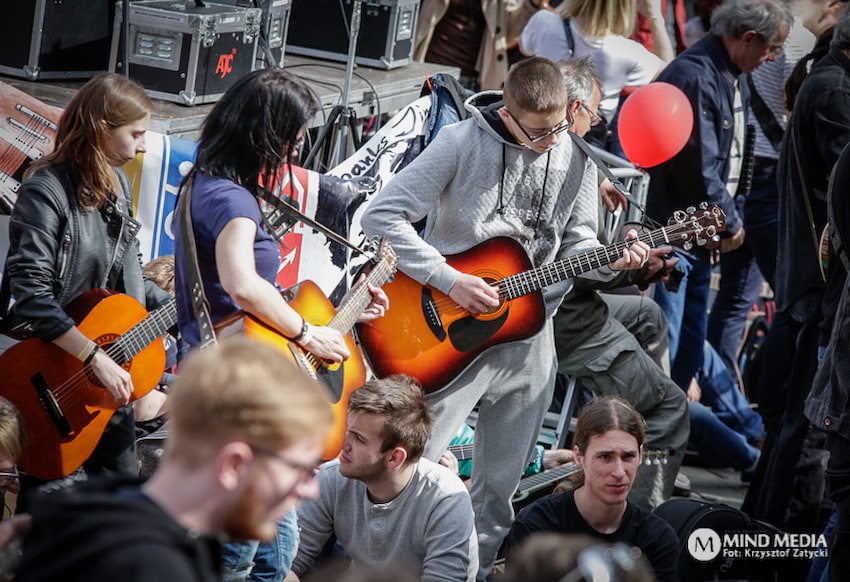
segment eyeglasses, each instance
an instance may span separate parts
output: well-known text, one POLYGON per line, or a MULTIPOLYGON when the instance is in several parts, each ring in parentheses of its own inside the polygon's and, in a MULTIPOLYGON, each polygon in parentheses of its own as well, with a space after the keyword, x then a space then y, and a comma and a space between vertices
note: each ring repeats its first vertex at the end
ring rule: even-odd
POLYGON ((777 57, 784 47, 784 43, 771 43, 771 40, 767 39, 760 35, 757 36, 765 46, 766 44, 767 53, 770 57, 777 57))
POLYGON ((12 485, 14 481, 19 479, 20 475, 19 470, 17 465, 13 465, 11 471, 0 471, 0 489, 5 489, 12 485))
POLYGON ((282 463, 292 469, 300 473, 299 482, 306 483, 310 481, 314 478, 318 471, 317 467, 296 462, 289 459, 273 451, 254 445, 250 445, 251 450, 257 455, 270 457, 282 463))
POLYGON ((591 117, 590 122, 590 126, 593 127, 597 126, 601 121, 601 117, 596 113, 591 110, 588 106, 583 103, 580 104, 591 117))
POLYGON ((528 132, 519 121, 509 110, 504 109, 529 141, 531 143, 537 143, 544 140, 553 135, 557 135, 568 129, 572 126, 573 122, 568 116, 551 130, 542 133, 534 136, 530 135, 528 132))

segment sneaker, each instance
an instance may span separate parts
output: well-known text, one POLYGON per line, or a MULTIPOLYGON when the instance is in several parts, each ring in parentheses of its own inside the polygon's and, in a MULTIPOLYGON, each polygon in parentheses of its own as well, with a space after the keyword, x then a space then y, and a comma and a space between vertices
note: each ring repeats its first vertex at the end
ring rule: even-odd
POLYGON ((678 497, 689 497, 691 494, 691 482, 687 475, 679 471, 676 476, 672 495, 678 497))

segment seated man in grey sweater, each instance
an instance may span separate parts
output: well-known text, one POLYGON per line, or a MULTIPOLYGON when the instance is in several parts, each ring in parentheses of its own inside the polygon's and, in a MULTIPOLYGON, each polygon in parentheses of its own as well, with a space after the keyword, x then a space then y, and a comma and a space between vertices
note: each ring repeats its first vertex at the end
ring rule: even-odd
POLYGON ((292 569, 300 578, 311 569, 331 536, 335 536, 355 566, 365 565, 381 569, 403 564, 421 571, 423 581, 472 581, 478 569, 478 551, 472 506, 468 492, 458 477, 446 468, 420 457, 431 432, 431 416, 420 389, 411 378, 393 376, 385 379, 371 381, 351 394, 348 406, 348 425, 340 457, 322 466, 317 476, 320 486, 320 496, 299 506, 300 545, 292 569))

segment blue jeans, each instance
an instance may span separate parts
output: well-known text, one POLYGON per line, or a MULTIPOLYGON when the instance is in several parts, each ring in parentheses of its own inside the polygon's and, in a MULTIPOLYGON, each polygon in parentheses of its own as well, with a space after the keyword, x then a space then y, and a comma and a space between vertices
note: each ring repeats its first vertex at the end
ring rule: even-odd
POLYGON ((269 542, 263 544, 256 540, 239 543, 232 542, 223 545, 222 558, 224 565, 223 582, 281 582, 287 574, 297 552, 299 539, 296 511, 294 509, 278 522, 277 536, 269 542))
MULTIPOLYGON (((755 250, 758 249, 759 254, 772 252, 775 264, 776 242, 774 237, 772 248, 768 241, 760 241, 758 231, 751 233, 747 229, 745 240, 741 247, 721 255, 720 268, 721 275, 720 284, 709 315, 707 338, 716 349, 725 364, 734 375, 738 375, 737 356, 738 348, 742 340, 749 312, 759 300, 764 279, 758 265, 755 250)), ((742 215, 752 211, 747 198, 737 197, 736 204, 742 215), (745 210, 745 199, 748 204, 745 210)))
POLYGON ((706 464, 712 467, 731 467, 738 470, 748 469, 755 466, 760 454, 759 450, 750 445, 744 435, 726 426, 715 414, 711 409, 701 403, 689 401, 688 404, 691 424, 690 441, 706 464))
POLYGON ((677 292, 671 293, 662 285, 656 285, 654 298, 664 312, 669 324, 669 346, 671 362, 671 377, 684 391, 702 364, 704 356, 703 345, 705 341, 708 316, 707 308, 711 271, 707 253, 701 250, 696 250, 689 256, 677 251, 676 256, 681 259, 675 268, 683 270, 684 275, 677 292))
POLYGON ((746 233, 745 244, 750 250, 764 278, 770 286, 774 289, 776 267, 777 245, 779 222, 779 199, 776 180, 776 166, 763 158, 757 158, 755 164, 751 193, 746 198, 743 217, 746 233))
MULTIPOLYGON (((812 562, 805 582, 829 582, 829 557, 815 557, 812 562)), ((831 540, 833 531, 837 522, 837 507, 834 503, 832 507, 832 512, 828 521, 824 529, 823 534, 828 543, 831 540)))
POLYGON ((704 364, 695 376, 702 390, 701 403, 709 407, 714 413, 725 425, 744 436, 749 442, 753 443, 765 437, 765 430, 763 420, 760 414, 752 409, 740 390, 736 380, 729 372, 719 355, 710 343, 704 342, 704 364))

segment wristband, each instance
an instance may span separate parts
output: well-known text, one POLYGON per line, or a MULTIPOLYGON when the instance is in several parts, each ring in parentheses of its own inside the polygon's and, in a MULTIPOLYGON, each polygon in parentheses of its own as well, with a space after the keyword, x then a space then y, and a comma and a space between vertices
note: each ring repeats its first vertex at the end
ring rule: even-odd
POLYGON ((86 365, 90 363, 94 356, 100 348, 100 346, 94 342, 90 342, 81 352, 77 357, 86 365))
POLYGON ((285 336, 288 340, 300 343, 305 334, 308 330, 308 324, 302 315, 302 323, 300 331, 297 335, 293 337, 289 337, 285 336))
POLYGON ((312 339, 312 328, 309 324, 305 322, 302 331, 300 339, 297 343, 303 347, 305 347, 309 344, 312 339))
POLYGON ((539 444, 535 446, 535 450, 524 472, 524 476, 527 476, 540 473, 542 470, 544 451, 543 447, 539 444))

